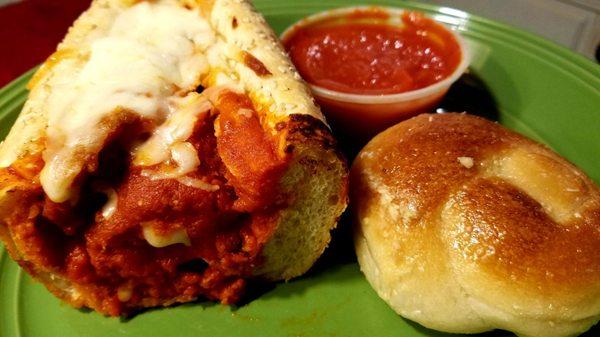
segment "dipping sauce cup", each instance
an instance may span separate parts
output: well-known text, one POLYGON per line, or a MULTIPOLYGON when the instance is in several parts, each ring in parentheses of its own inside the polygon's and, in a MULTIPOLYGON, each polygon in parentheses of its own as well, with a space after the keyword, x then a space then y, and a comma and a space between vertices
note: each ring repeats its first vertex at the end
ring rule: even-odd
POLYGON ((336 132, 366 140, 388 127, 418 114, 431 111, 443 97, 450 87, 467 69, 469 62, 469 54, 463 39, 452 30, 420 13, 381 7, 350 7, 323 12, 304 18, 287 29, 281 36, 282 42, 301 75, 309 84, 317 101, 321 106, 336 132))

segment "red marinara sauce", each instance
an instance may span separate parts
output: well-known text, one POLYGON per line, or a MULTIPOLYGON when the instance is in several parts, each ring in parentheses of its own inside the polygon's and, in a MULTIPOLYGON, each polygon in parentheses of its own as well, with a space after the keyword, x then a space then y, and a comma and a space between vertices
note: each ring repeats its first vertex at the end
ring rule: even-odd
POLYGON ((451 75, 461 62, 461 48, 453 34, 443 26, 417 12, 404 12, 401 17, 402 24, 389 23, 389 14, 376 9, 355 11, 342 17, 329 18, 296 28, 284 40, 284 44, 298 70, 305 80, 314 85, 324 88, 346 93, 375 95, 400 93, 426 87, 442 80, 451 75))

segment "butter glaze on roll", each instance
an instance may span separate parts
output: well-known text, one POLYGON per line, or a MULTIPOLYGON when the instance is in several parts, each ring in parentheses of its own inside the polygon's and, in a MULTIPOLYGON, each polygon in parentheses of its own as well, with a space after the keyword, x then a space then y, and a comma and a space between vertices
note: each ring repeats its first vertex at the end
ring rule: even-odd
POLYGON ((359 154, 351 170, 351 200, 355 215, 355 245, 361 269, 378 294, 399 314, 432 329, 456 333, 477 333, 498 328, 511 331, 521 336, 540 336, 551 337, 574 336, 587 330, 600 319, 600 192, 598 187, 580 170, 546 147, 484 119, 463 114, 428 115, 424 114, 396 125, 375 137, 359 154))

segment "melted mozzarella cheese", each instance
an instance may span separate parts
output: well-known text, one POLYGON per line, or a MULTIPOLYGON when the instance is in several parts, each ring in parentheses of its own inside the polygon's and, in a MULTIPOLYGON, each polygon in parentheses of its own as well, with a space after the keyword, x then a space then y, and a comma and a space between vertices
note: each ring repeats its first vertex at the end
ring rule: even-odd
POLYGON ((108 199, 104 206, 102 208, 101 212, 102 216, 106 219, 110 218, 115 212, 117 208, 118 200, 118 196, 116 192, 113 188, 106 188, 100 191, 106 195, 108 199))
POLYGON ((81 54, 87 56, 87 62, 81 65, 80 70, 66 81, 60 78, 49 83, 52 89, 47 102, 48 115, 47 148, 44 154, 45 166, 40 175, 41 184, 49 198, 55 202, 64 202, 73 195, 72 184, 86 162, 100 151, 107 137, 118 125, 104 125, 119 113, 134 114, 142 118, 153 120, 159 124, 170 116, 170 100, 179 91, 192 91, 200 78, 208 73, 209 67, 205 54, 208 47, 214 45, 216 37, 208 22, 196 11, 188 10, 165 1, 155 3, 143 2, 126 9, 117 15, 107 34, 81 49, 81 54))
POLYGON ((243 108, 238 110, 238 114, 247 118, 252 118, 254 111, 250 109, 247 109, 243 108))
POLYGON ((142 233, 145 240, 152 246, 157 248, 161 248, 176 244, 183 244, 187 246, 192 246, 188 235, 185 229, 179 229, 171 232, 167 234, 163 235, 157 232, 151 223, 147 224, 142 224, 142 233))
POLYGON ((210 192, 214 192, 219 190, 221 186, 207 183, 199 179, 183 176, 185 177, 180 177, 177 179, 181 184, 199 189, 210 192))
POLYGON ((167 121, 153 132, 153 135, 142 145, 133 151, 134 165, 145 166, 152 166, 161 163, 165 163, 172 159, 179 165, 184 165, 189 170, 185 173, 191 172, 199 163, 199 160, 192 145, 187 146, 183 144, 192 134, 197 120, 203 116, 207 115, 213 105, 206 99, 205 95, 200 95, 196 93, 192 93, 182 99, 176 100, 171 106, 172 113, 167 121), (189 152, 194 151, 193 155, 189 152))
POLYGON ((187 142, 183 142, 175 144, 171 148, 171 156, 173 160, 178 166, 178 175, 184 175, 192 172, 200 165, 200 161, 198 157, 197 153, 193 145, 187 142))

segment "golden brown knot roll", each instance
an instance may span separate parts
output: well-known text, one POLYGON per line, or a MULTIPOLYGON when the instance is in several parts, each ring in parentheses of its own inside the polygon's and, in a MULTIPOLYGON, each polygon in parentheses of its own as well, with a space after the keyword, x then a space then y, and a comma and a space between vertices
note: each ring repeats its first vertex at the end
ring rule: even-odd
POLYGON ((521 336, 571 336, 585 331, 600 319, 600 190, 584 173, 546 147, 481 118, 460 114, 420 115, 399 124, 376 136, 360 153, 351 170, 351 193, 357 221, 355 242, 359 263, 368 280, 378 293, 396 312, 429 328, 458 333, 476 333, 498 328, 512 331, 521 336))

